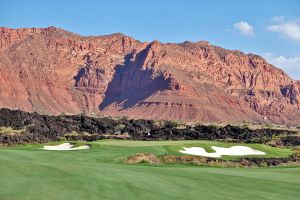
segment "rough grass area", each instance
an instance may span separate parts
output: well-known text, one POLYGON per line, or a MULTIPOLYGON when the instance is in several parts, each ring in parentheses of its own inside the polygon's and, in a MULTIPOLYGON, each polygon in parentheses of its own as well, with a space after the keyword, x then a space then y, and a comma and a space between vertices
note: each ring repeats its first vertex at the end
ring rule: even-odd
MULTIPOLYGON (((79 151, 47 151, 39 149, 44 145, 31 145, 15 147, 0 147, 0 200, 49 200, 53 199, 57 200, 102 199, 147 199, 151 200, 162 199, 166 200, 201 199, 225 200, 246 199, 287 199, 291 200, 298 199, 300 194, 300 168, 246 168, 221 168, 180 165, 151 165, 147 164, 139 165, 123 164, 123 158, 142 152, 156 156, 175 153, 179 147, 190 145, 211 145, 206 141, 167 141, 155 142, 121 141, 108 140, 110 141, 101 141, 91 142, 91 149, 79 151)), ((261 146, 256 146, 266 150, 273 155, 288 156, 292 150, 277 149, 261 146)))
POLYGON ((152 154, 146 153, 139 153, 128 157, 125 161, 125 163, 132 164, 139 164, 143 163, 150 164, 161 164, 161 160, 156 156, 152 154))

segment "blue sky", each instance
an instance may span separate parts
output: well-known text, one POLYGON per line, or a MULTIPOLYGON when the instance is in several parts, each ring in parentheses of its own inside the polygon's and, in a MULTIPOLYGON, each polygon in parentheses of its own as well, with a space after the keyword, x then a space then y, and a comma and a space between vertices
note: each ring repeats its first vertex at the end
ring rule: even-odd
POLYGON ((153 0, 149 1, 135 0, 118 1, 118 0, 101 1, 89 0, 84 1, 74 0, 53 0, 49 1, 33 0, 22 1, 12 0, 0 0, 0 26, 15 28, 26 27, 40 27, 55 26, 84 35, 100 35, 121 32, 142 41, 151 41, 155 39, 165 42, 176 42, 205 40, 214 45, 221 46, 228 49, 237 49, 248 53, 252 52, 265 57, 268 61, 285 70, 293 78, 300 80, 300 0, 253 0, 249 1, 233 0, 212 0, 208 1, 194 0, 153 0))

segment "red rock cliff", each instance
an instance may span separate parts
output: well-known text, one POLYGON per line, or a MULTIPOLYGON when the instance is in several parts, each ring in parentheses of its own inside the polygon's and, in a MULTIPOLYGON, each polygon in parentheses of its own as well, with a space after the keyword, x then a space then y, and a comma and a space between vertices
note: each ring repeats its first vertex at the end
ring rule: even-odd
POLYGON ((142 43, 122 34, 115 34, 103 36, 84 37, 55 27, 44 28, 14 29, 0 28, 0 106, 50 114, 57 114, 62 112, 73 113, 100 113, 110 115, 125 115, 138 118, 171 119, 193 121, 211 122, 215 121, 236 122, 248 121, 255 122, 271 122, 285 124, 300 124, 300 82, 292 79, 281 70, 269 64, 259 56, 251 54, 245 54, 239 51, 232 51, 210 45, 208 42, 186 42, 178 44, 154 42, 148 43, 142 43))

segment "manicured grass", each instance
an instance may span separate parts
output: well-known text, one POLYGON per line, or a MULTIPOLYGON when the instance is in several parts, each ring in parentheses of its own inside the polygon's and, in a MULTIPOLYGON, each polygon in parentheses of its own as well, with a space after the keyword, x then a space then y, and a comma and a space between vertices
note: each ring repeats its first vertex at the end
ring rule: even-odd
MULTIPOLYGON (((210 146, 229 147, 239 145, 246 146, 262 151, 266 153, 266 155, 257 156, 246 156, 249 157, 265 157, 267 158, 272 157, 276 157, 278 158, 283 157, 287 157, 293 154, 293 152, 291 149, 283 148, 277 148, 262 144, 258 144, 238 143, 240 144, 232 143, 228 143, 216 141, 203 141, 205 140, 200 141, 195 140, 187 141, 189 140, 181 141, 134 141, 124 140, 126 141, 118 140, 101 140, 93 143, 94 144, 98 144, 111 146, 126 147, 142 147, 147 149, 149 147, 156 147, 151 149, 164 148, 163 154, 180 155, 186 155, 179 152, 184 147, 200 147, 204 148, 208 152, 215 152, 210 146)), ((236 157, 234 156, 224 156, 223 159, 237 159, 243 156, 236 157)))
MULTIPOLYGON (((231 145, 217 142, 205 141, 162 141, 158 142, 105 140, 93 142, 91 150, 71 151, 47 151, 39 149, 44 145, 33 145, 5 148, 0 148, 0 200, 18 200, 53 199, 57 200, 64 199, 74 200, 79 199, 152 199, 191 199, 195 200, 202 199, 228 199, 232 200, 237 199, 298 199, 300 195, 300 168, 258 168, 254 169, 220 168, 178 165, 160 165, 156 166, 144 165, 128 165, 122 163, 122 159, 128 156, 139 152, 152 153, 160 155, 177 153, 177 149, 188 145, 206 147, 210 145, 222 146, 231 145)), ((275 149, 264 145, 254 144, 253 148, 268 151, 271 155, 288 156, 292 151, 283 149, 275 149)))

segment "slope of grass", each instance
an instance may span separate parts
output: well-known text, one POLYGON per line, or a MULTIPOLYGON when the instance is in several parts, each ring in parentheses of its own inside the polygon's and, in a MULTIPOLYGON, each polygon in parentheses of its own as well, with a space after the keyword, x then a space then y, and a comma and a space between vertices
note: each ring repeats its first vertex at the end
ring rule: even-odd
MULTIPOLYGON (((114 141, 110 140, 93 142, 91 150, 73 151, 46 151, 39 149, 43 145, 32 145, 9 148, 0 148, 0 200, 11 200, 70 199, 74 200, 81 199, 165 199, 212 199, 216 200, 221 199, 291 199, 298 199, 300 192, 300 168, 264 168, 250 169, 218 168, 178 165, 166 165, 158 166, 121 164, 122 158, 139 152, 152 153, 159 155, 175 152, 182 146, 191 145, 210 145, 209 141, 173 141, 151 142, 125 141, 114 141)), ((277 154, 276 149, 257 145, 257 149, 266 148, 270 153, 277 154)))

